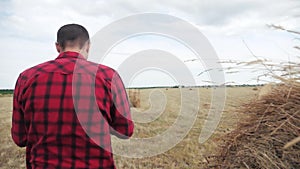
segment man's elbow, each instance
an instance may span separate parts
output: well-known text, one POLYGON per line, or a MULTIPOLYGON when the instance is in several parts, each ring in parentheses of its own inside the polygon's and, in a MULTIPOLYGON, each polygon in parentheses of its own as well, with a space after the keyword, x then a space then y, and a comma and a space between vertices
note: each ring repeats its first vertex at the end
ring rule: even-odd
POLYGON ((123 136, 121 139, 130 139, 128 138, 132 137, 133 133, 133 129, 132 131, 129 131, 124 135, 123 136))
POLYGON ((20 147, 26 147, 26 141, 21 140, 14 137, 12 137, 13 140, 16 145, 20 147))
POLYGON ((129 125, 128 126, 126 129, 122 128, 123 129, 113 128, 111 130, 111 134, 121 139, 128 139, 133 135, 134 131, 134 127, 133 123, 129 125))
POLYGON ((126 136, 129 138, 133 135, 134 131, 134 123, 131 121, 128 127, 128 132, 127 130, 126 136))
POLYGON ((11 133, 12 139, 17 146, 22 147, 26 147, 27 143, 27 141, 26 137, 23 137, 13 133, 12 131, 11 133))

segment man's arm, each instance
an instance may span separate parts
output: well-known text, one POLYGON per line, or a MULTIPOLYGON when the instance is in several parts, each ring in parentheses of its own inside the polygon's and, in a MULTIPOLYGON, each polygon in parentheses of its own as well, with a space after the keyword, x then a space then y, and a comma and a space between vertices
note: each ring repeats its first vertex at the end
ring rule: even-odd
POLYGON ((112 100, 113 101, 111 109, 111 116, 112 120, 111 127, 111 134, 123 139, 125 139, 131 137, 133 133, 134 127, 133 121, 132 121, 130 112, 130 108, 128 99, 126 91, 123 83, 117 71, 113 77, 111 86, 112 100))
POLYGON ((18 80, 17 80, 14 92, 13 101, 13 107, 12 124, 11 133, 13 141, 19 146, 21 147, 25 147, 27 143, 27 134, 26 130, 25 125, 24 113, 21 106, 22 106, 21 97, 21 76, 19 76, 18 80))

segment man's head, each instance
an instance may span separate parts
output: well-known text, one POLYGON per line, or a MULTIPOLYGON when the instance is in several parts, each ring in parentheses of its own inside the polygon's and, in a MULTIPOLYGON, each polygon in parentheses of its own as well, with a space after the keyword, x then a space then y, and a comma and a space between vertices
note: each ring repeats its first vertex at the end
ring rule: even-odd
POLYGON ((90 44, 89 36, 88 32, 83 26, 76 24, 68 24, 63 26, 58 30, 57 35, 57 37, 56 48, 59 53, 67 51, 73 51, 78 52, 85 56, 87 58, 89 50, 90 44))

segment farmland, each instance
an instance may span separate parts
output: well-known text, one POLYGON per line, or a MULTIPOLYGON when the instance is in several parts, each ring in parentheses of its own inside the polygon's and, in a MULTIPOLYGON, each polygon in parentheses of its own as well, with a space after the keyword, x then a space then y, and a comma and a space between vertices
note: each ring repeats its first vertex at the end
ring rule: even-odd
MULTIPOLYGON (((171 149, 161 154, 152 157, 138 158, 128 158, 115 155, 115 162, 118 168, 203 168, 207 162, 206 157, 214 155, 218 151, 217 146, 221 140, 220 138, 231 131, 236 128, 237 122, 243 120, 243 118, 238 112, 239 106, 257 97, 259 90, 253 87, 231 87, 226 89, 226 97, 225 108, 222 114, 221 120, 214 134, 205 143, 201 144, 198 141, 199 136, 211 104, 211 96, 213 88, 187 88, 183 89, 173 88, 141 89, 139 94, 140 104, 139 108, 132 108, 133 111, 138 111, 142 113, 150 107, 149 99, 151 95, 155 90, 163 93, 165 97, 160 97, 152 100, 151 104, 158 104, 164 101, 158 100, 160 99, 166 98, 166 104, 164 109, 158 118, 151 122, 147 123, 135 123, 135 130, 133 138, 141 138, 152 137, 163 132, 171 126, 177 118, 181 103, 180 90, 187 90, 190 92, 198 92, 200 97, 199 104, 199 110, 194 125, 187 135, 181 142, 171 149)), ((7 96, 0 96, 0 134, 1 138, 0 153, 0 168, 25 168, 25 149, 19 148, 12 142, 10 134, 12 109, 12 99, 11 95, 7 96)), ((192 106, 187 103, 186 107, 187 109, 192 106)))

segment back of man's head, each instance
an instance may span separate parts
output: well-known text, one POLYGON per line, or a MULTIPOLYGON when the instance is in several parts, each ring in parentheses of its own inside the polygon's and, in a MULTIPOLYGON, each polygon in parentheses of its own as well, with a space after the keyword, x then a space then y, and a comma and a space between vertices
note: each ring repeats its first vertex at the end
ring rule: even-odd
POLYGON ((57 40, 58 46, 59 44, 61 48, 64 49, 67 47, 77 47, 81 48, 86 44, 84 43, 89 42, 89 36, 88 32, 83 26, 76 24, 68 24, 63 26, 58 30, 57 35, 57 40))

